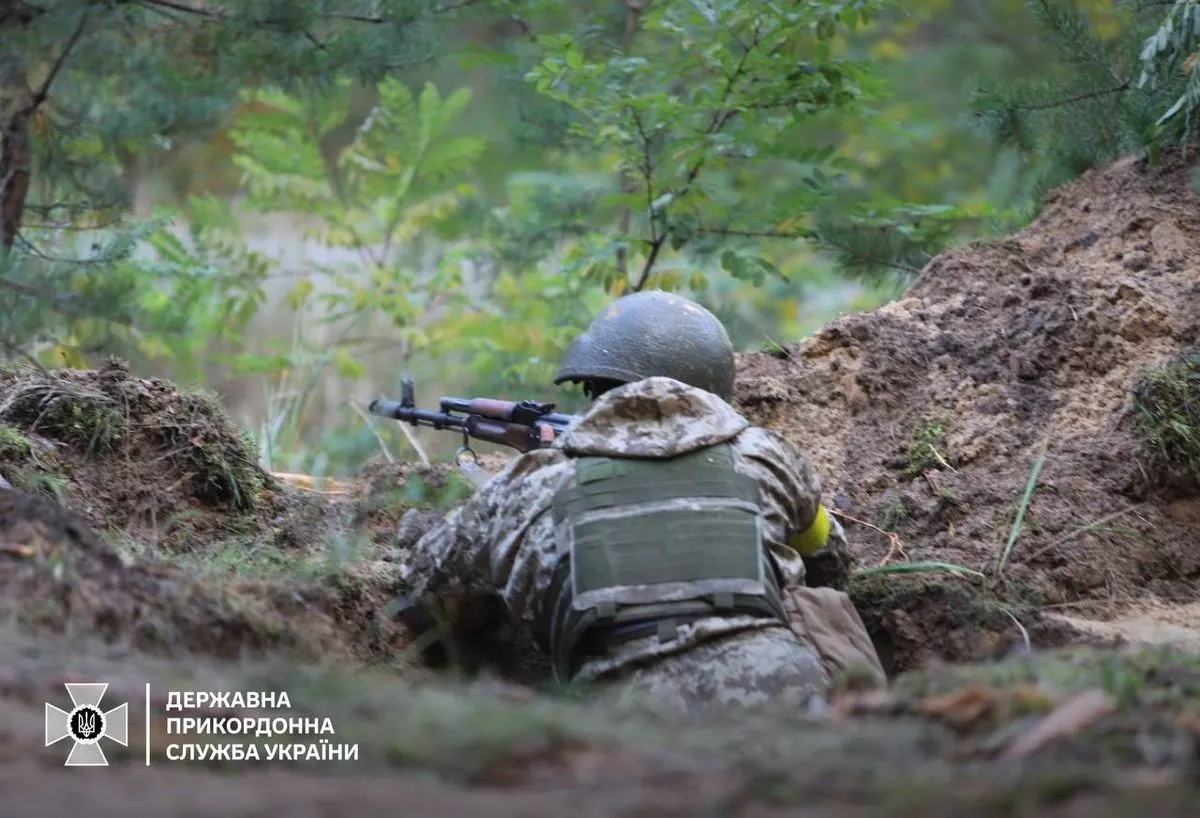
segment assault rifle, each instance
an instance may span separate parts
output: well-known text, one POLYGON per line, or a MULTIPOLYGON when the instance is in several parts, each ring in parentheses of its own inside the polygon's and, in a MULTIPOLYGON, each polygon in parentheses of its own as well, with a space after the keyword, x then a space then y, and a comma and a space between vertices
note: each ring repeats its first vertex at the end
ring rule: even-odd
POLYGON ((416 407, 414 381, 406 376, 402 381, 401 398, 399 402, 382 399, 373 400, 367 409, 370 414, 432 428, 461 430, 464 444, 459 454, 474 454, 468 446, 471 438, 507 446, 522 452, 550 446, 572 421, 575 416, 553 412, 555 404, 527 400, 516 402, 485 398, 466 399, 443 397, 440 402, 440 411, 423 410, 416 407))

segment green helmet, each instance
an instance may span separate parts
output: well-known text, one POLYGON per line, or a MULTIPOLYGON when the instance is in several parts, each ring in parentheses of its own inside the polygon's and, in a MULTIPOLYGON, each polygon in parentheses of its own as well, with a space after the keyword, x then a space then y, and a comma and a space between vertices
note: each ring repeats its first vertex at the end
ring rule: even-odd
POLYGON ((599 314, 567 350, 554 383, 559 385, 565 381, 632 383, 649 377, 668 377, 715 394, 727 402, 733 399, 735 364, 733 347, 722 323, 708 310, 691 300, 664 291, 646 291, 620 297, 599 314))

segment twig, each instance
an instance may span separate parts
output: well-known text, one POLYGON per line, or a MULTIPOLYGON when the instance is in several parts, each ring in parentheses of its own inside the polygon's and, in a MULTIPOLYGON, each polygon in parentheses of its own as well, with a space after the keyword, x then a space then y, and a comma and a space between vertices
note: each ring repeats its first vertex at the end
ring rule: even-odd
MULTIPOLYGON (((217 22, 231 22, 235 21, 252 23, 265 27, 279 28, 287 25, 286 21, 274 19, 257 20, 240 18, 209 9, 170 0, 140 0, 140 5, 148 7, 159 7, 217 22)), ((407 24, 417 21, 415 16, 393 18, 381 15, 367 15, 348 13, 330 13, 319 15, 323 19, 376 25, 393 24, 407 24)), ((432 6, 427 12, 432 15, 445 14, 483 4, 486 0, 460 0, 455 2, 432 6)))
POLYGON ((64 66, 67 59, 82 35, 90 18, 91 9, 87 8, 84 12, 79 23, 52 66, 49 73, 37 90, 32 95, 30 107, 30 112, 36 109, 46 98, 51 85, 64 66))
MULTIPOLYGON (((722 95, 720 108, 715 112, 705 133, 707 137, 717 133, 737 115, 738 110, 724 108, 732 95, 736 85, 744 73, 746 64, 752 51, 760 45, 761 31, 756 27, 754 39, 743 53, 733 73, 728 76, 722 95)), ((645 285, 663 246, 671 234, 672 230, 669 224, 665 224, 662 233, 651 241, 649 252, 633 291, 640 291, 645 285)), ((674 194, 676 200, 687 194, 705 166, 707 157, 701 156, 690 168, 682 186, 674 194)))
POLYGON ((982 572, 958 564, 934 561, 926 562, 910 562, 896 563, 885 566, 881 565, 856 571, 852 574, 852 578, 875 575, 888 574, 944 572, 957 576, 968 576, 983 579, 987 578, 982 572))
POLYGON ((933 456, 939 463, 953 473, 957 473, 957 471, 949 464, 935 447, 931 445, 930 449, 933 456))
POLYGON ((1031 105, 1015 105, 1011 107, 1012 110, 1030 112, 1060 107, 1100 97, 1127 91, 1131 86, 1131 80, 1126 80, 1120 84, 1106 89, 1079 94, 1059 100, 1031 105))
POLYGON ((406 424, 400 422, 399 426, 401 431, 405 436, 407 440, 418 456, 424 466, 430 466, 431 462, 425 451, 406 424))

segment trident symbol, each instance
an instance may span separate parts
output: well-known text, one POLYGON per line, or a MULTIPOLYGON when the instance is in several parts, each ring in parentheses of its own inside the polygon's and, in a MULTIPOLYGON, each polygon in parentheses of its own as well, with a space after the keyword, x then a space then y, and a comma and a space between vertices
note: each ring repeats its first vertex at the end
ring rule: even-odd
POLYGON ((83 738, 90 738, 96 733, 96 717, 94 712, 80 713, 79 724, 79 730, 83 738))

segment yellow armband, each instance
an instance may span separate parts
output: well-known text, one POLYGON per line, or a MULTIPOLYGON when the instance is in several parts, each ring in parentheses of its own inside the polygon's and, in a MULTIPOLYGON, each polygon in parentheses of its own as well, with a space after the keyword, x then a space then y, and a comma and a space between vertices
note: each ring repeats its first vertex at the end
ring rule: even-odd
POLYGON ((831 530, 831 523, 827 510, 819 504, 814 520, 806 530, 795 534, 790 538, 788 544, 805 557, 811 556, 818 551, 825 545, 831 530))

